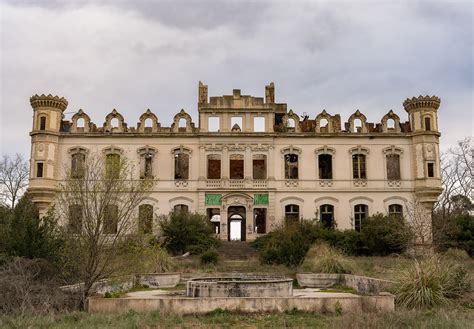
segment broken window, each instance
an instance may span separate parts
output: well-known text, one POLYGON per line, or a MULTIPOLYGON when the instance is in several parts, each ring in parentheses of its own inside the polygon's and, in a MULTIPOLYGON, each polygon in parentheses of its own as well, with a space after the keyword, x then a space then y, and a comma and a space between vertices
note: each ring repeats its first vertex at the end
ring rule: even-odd
POLYGON ((103 233, 106 234, 115 234, 117 233, 118 225, 118 206, 116 205, 107 205, 105 208, 104 214, 103 227, 103 233))
POLYGON ((82 209, 81 205, 70 205, 69 208, 69 218, 68 229, 70 233, 75 234, 80 234, 82 230, 82 209))
POLYGON ((107 154, 106 157, 106 177, 109 179, 118 179, 120 175, 120 155, 118 154, 107 154))
POLYGON ((186 153, 178 151, 175 155, 175 173, 174 178, 177 180, 185 180, 189 179, 189 155, 186 153))
POLYGON ((285 206, 285 222, 288 224, 296 222, 298 222, 300 216, 299 215, 299 206, 294 204, 290 204, 285 206))
POLYGON ((426 131, 430 131, 431 129, 431 118, 428 116, 427 115, 424 119, 425 123, 425 129, 426 131))
POLYGON ((254 155, 253 158, 253 179, 265 179, 267 178, 266 165, 266 156, 264 155, 254 155))
POLYGON ((328 132, 328 120, 324 118, 320 120, 320 132, 328 132))
POLYGON ((393 119, 388 119, 387 122, 387 129, 389 130, 393 130, 395 127, 395 120, 393 119))
POLYGON ((254 132, 265 132, 265 117, 254 117, 254 132))
POLYGON ((354 127, 354 131, 352 132, 358 133, 362 132, 362 120, 360 119, 355 119, 353 123, 354 127))
POLYGON ((356 179, 366 179, 366 156, 363 154, 355 154, 352 156, 353 168, 353 178, 356 179))
POLYGON ((44 116, 40 117, 40 128, 38 129, 42 130, 46 130, 46 118, 47 117, 44 116))
POLYGON ((320 154, 318 157, 319 177, 321 179, 332 179, 332 155, 328 154, 320 154))
POLYGON ((433 162, 429 162, 428 164, 427 162, 427 166, 428 176, 429 178, 433 178, 434 176, 434 164, 433 162))
POLYGON ((181 212, 185 213, 189 212, 189 207, 187 205, 181 204, 179 204, 174 206, 173 210, 175 213, 179 213, 181 212))
POLYGON ((285 166, 285 179, 298 179, 298 155, 296 154, 287 154, 284 156, 285 166))
POLYGON ((230 167, 229 165, 230 173, 230 179, 243 179, 244 177, 244 159, 243 155, 234 154, 230 156, 230 167))
POLYGON ((84 174, 85 174, 84 170, 85 160, 85 154, 81 153, 74 153, 76 154, 72 154, 71 161, 71 177, 75 179, 80 179, 84 178, 84 174))
POLYGON ((41 178, 43 177, 43 165, 45 165, 41 162, 38 162, 37 164, 36 173, 36 177, 41 178))
POLYGON ((208 120, 208 131, 211 132, 218 132, 220 128, 220 118, 218 117, 209 117, 208 120))
POLYGON ((140 178, 144 179, 145 178, 154 178, 153 171, 153 165, 154 155, 152 152, 148 152, 144 151, 146 152, 141 153, 140 160, 140 178))
POLYGON ((402 205, 398 204, 391 204, 388 209, 389 215, 390 217, 403 218, 403 209, 402 205))
POLYGON ((354 227, 356 231, 360 232, 361 228, 362 221, 368 217, 368 209, 367 205, 361 204, 357 204, 359 205, 355 205, 354 210, 354 227))
POLYGON ((220 179, 221 177, 221 159, 220 155, 208 155, 207 160, 207 178, 210 179, 220 179))
POLYGON ((152 233, 153 213, 153 206, 149 204, 144 204, 139 206, 139 226, 139 233, 146 234, 150 234, 152 233))
POLYGON ((231 130, 235 132, 236 131, 242 131, 243 127, 243 122, 242 117, 231 117, 231 130))
POLYGON ((334 206, 327 204, 325 204, 320 206, 320 220, 323 226, 323 227, 331 229, 334 228, 335 223, 334 218, 334 206))
POLYGON ((265 234, 266 232, 266 215, 267 209, 265 208, 255 208, 254 211, 254 222, 255 232, 258 234, 265 234))
POLYGON ((386 157, 387 175, 387 179, 390 180, 400 180, 400 156, 397 154, 388 154, 386 157))
POLYGON ((220 233, 220 209, 218 208, 207 208, 207 216, 214 228, 215 235, 220 233))

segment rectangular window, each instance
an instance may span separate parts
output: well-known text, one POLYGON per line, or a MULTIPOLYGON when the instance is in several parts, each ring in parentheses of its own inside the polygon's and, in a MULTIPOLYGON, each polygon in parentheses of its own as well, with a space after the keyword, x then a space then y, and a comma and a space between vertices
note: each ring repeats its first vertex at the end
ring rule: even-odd
POLYGON ((220 128, 220 118, 218 117, 209 117, 208 120, 208 131, 211 132, 218 132, 220 128))
POLYGON ((230 179, 243 179, 244 177, 244 161, 243 156, 235 156, 229 160, 230 162, 230 179))
POLYGON ((360 232, 362 224, 362 221, 368 217, 368 207, 365 205, 361 204, 354 206, 354 227, 356 231, 360 232))
POLYGON ((400 180, 400 156, 397 154, 388 154, 386 157, 387 175, 387 179, 390 180, 400 180))
POLYGON ((265 117, 254 117, 254 132, 265 132, 265 117))
POLYGON ((76 153, 72 155, 71 170, 71 177, 75 179, 80 179, 84 178, 84 176, 85 154, 81 153, 76 153))
POLYGON ((427 163, 427 165, 428 177, 431 178, 435 177, 434 172, 434 163, 430 162, 431 163, 427 163))
POLYGON ((220 179, 221 177, 221 160, 219 155, 210 155, 208 156, 207 169, 207 178, 210 179, 220 179))
POLYGON ((103 225, 103 233, 106 234, 116 234, 118 229, 118 206, 116 205, 107 205, 105 208, 104 214, 103 225))
POLYGON ((152 232, 153 216, 153 206, 149 204, 144 204, 139 206, 139 232, 143 234, 151 234, 152 232))
POLYGON ((212 225, 214 229, 215 234, 220 234, 220 209, 218 208, 207 208, 206 213, 207 211, 207 216, 212 225))
POLYGON ((44 117, 40 117, 40 130, 45 130, 46 128, 46 117, 42 116, 44 117))
POLYGON ((185 153, 179 153, 175 154, 175 179, 178 180, 185 180, 189 179, 189 155, 185 153))
POLYGON ((353 164, 353 178, 356 179, 366 179, 366 159, 365 155, 361 154, 355 154, 352 156, 353 164))
POLYGON ((36 177, 40 178, 43 177, 43 168, 44 164, 42 162, 38 162, 37 164, 36 177))
POLYGON ((69 208, 69 223, 68 228, 70 233, 75 234, 80 234, 82 230, 82 207, 79 205, 70 205, 69 208))
POLYGON ((319 177, 321 179, 332 179, 332 156, 329 154, 322 154, 318 156, 319 177))
POLYGON ((253 158, 252 167, 253 165, 253 179, 265 179, 267 178, 266 165, 266 156, 264 155, 255 155, 253 158))
POLYGON ((242 117, 231 117, 231 130, 234 131, 242 131, 243 129, 243 122, 242 117))
POLYGON ((120 155, 116 154, 108 154, 106 157, 106 175, 108 179, 118 179, 120 175, 120 155))
POLYGON ((255 208, 254 211, 254 231, 258 234, 265 234, 266 232, 266 211, 268 211, 264 208, 255 208))
POLYGON ((285 206, 285 223, 288 224, 294 223, 299 221, 299 206, 294 204, 290 204, 285 206))
POLYGON ((285 179, 298 179, 298 155, 294 154, 287 154, 284 156, 285 166, 285 179))

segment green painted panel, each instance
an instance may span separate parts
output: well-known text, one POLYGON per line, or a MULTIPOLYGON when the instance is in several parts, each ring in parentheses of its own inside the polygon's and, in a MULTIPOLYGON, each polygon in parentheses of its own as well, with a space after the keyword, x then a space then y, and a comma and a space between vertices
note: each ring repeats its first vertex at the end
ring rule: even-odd
POLYGON ((222 194, 206 194, 205 197, 205 204, 208 205, 219 205, 221 204, 221 200, 222 194))
POLYGON ((267 194, 255 194, 254 197, 254 204, 257 205, 268 205, 269 201, 269 195, 267 194))

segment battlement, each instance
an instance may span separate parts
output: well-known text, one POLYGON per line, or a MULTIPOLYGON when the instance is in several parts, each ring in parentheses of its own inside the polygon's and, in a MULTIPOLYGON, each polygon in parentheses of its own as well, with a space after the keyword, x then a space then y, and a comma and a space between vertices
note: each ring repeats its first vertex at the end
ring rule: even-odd
POLYGON ((48 95, 43 95, 45 94, 39 95, 36 94, 31 97, 30 98, 30 102, 31 106, 35 109, 41 107, 47 107, 61 109, 59 110, 63 111, 67 108, 68 102, 64 97, 54 96, 50 94, 48 95))
POLYGON ((439 108, 440 104, 441 101, 439 97, 435 96, 427 96, 429 95, 423 96, 421 95, 417 97, 412 97, 411 99, 407 98, 403 103, 404 108, 408 112, 412 110, 417 109, 425 108, 437 110, 439 108))

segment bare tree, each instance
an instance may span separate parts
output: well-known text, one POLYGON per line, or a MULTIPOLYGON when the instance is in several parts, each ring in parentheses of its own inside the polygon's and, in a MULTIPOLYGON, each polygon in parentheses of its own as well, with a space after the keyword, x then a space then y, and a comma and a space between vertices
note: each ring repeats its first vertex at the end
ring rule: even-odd
POLYGON ((14 158, 4 154, 0 163, 0 202, 4 205, 13 209, 15 206, 17 201, 26 190, 28 183, 29 168, 28 164, 20 154, 16 154, 14 158))
POLYGON ((59 184, 57 198, 55 203, 56 211, 65 228, 70 253, 68 257, 72 263, 72 267, 78 278, 84 281, 83 296, 84 301, 91 293, 96 282, 112 275, 118 270, 117 257, 121 251, 120 246, 134 230, 136 226, 136 209, 148 194, 152 184, 151 180, 136 179, 134 170, 124 158, 113 158, 105 160, 103 156, 95 154, 91 154, 72 170, 66 169, 66 179, 59 184))
POLYGON ((474 166, 474 137, 468 137, 461 141, 454 147, 450 148, 448 151, 441 155, 441 172, 443 191, 435 207, 438 216, 445 218, 450 215, 455 208, 455 203, 452 197, 461 196, 469 198, 472 202, 474 198, 473 190, 474 166))
POLYGON ((417 198, 412 201, 405 202, 406 215, 407 223, 411 229, 414 236, 414 244, 420 246, 429 246, 432 242, 432 228, 431 209, 422 204, 417 198))

